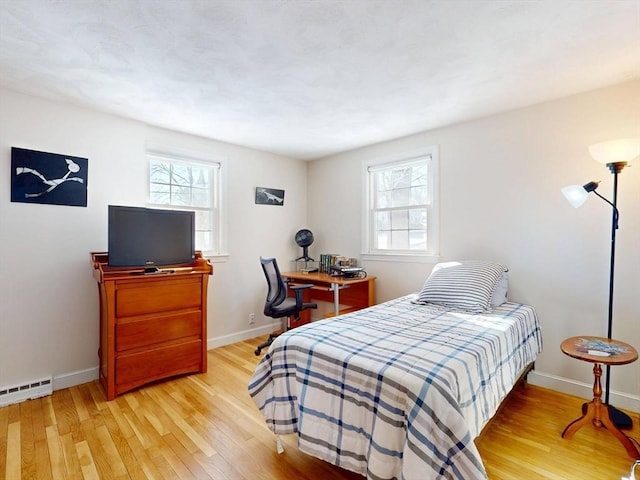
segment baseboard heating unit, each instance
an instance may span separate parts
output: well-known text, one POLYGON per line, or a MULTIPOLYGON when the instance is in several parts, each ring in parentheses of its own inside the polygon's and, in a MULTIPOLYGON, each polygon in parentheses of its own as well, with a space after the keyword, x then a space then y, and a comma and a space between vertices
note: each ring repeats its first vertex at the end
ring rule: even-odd
POLYGON ((30 399, 34 399, 52 394, 53 389, 52 380, 52 376, 44 378, 9 386, 0 386, 0 407, 30 399))

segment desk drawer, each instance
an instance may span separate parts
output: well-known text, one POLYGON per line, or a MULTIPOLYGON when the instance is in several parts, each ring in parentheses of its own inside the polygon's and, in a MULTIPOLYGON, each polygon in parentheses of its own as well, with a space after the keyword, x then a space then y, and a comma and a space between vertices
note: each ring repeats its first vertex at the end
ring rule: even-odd
POLYGON ((202 311, 194 311, 175 314, 163 315, 131 321, 119 320, 116 326, 116 351, 120 352, 166 342, 173 341, 187 337, 200 338, 202 334, 202 311))

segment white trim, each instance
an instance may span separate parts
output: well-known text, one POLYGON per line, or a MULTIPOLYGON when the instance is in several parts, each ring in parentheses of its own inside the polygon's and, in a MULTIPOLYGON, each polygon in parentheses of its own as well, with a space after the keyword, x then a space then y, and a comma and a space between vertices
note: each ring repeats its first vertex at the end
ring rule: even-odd
POLYGON ((384 262, 414 263, 430 263, 435 264, 439 262, 440 256, 436 254, 424 254, 420 255, 404 254, 393 254, 371 253, 361 253, 361 260, 371 262, 379 261, 384 262))
MULTIPOLYGON (((270 324, 229 335, 207 339, 207 350, 209 350, 220 347, 262 336, 266 336, 275 330, 281 328, 281 322, 274 322, 270 324)), ((54 376, 52 383, 54 391, 87 383, 97 380, 99 371, 97 366, 86 369, 70 372, 54 376)))
MULTIPOLYGON (((533 370, 529 375, 528 382, 534 385, 553 390, 570 395, 575 396, 589 400, 593 399, 593 385, 562 377, 533 370)), ((634 412, 640 412, 640 396, 632 395, 627 393, 610 390, 609 393, 610 403, 620 408, 634 412)))
MULTIPOLYGON (((593 397, 592 385, 574 380, 534 370, 527 376, 530 384, 589 400, 593 397)), ((209 350, 258 337, 265 336, 281 327, 280 322, 274 322, 267 325, 219 337, 209 338, 207 342, 207 349, 209 350)), ((53 376, 53 391, 58 390, 98 380, 98 366, 90 368, 53 376)), ((640 396, 618 391, 610 390, 610 402, 619 408, 634 412, 640 412, 640 396)))
POLYGON ((262 336, 267 336, 275 330, 281 329, 282 325, 280 321, 278 321, 267 325, 258 327, 227 335, 221 337, 209 338, 207 341, 207 349, 209 350, 262 336))
POLYGON ((98 366, 90 368, 53 376, 53 391, 58 390, 90 382, 98 379, 98 366))
POLYGON ((190 163, 194 163, 211 166, 215 168, 220 168, 225 157, 220 157, 200 152, 195 152, 166 147, 166 148, 156 146, 152 147, 147 146, 145 153, 146 156, 158 157, 164 160, 172 160, 181 159, 190 163))
POLYGON ((226 169, 227 161, 225 157, 211 155, 201 152, 188 152, 173 148, 154 146, 147 146, 145 153, 147 164, 146 187, 146 206, 155 208, 182 209, 206 210, 211 212, 214 218, 213 223, 213 243, 216 250, 202 252, 205 257, 225 256, 227 249, 227 214, 226 210, 227 188, 226 169), (209 208, 179 206, 171 204, 156 204, 150 202, 150 162, 153 157, 172 163, 181 163, 200 165, 212 168, 211 201, 209 208))
POLYGON ((229 255, 224 252, 228 252, 228 247, 227 243, 228 239, 227 233, 228 219, 227 204, 228 188, 227 159, 220 159, 220 167, 217 173, 217 188, 220 189, 216 199, 218 203, 217 208, 219 219, 217 223, 218 230, 217 239, 217 244, 218 248, 217 255, 220 256, 229 255))
POLYGON ((383 257, 393 258, 410 257, 418 258, 422 257, 435 258, 439 256, 439 233, 440 229, 439 206, 439 145, 431 145, 415 150, 403 152, 375 159, 362 161, 361 172, 362 190, 363 194, 362 199, 361 249, 364 255, 375 257, 379 260, 383 257), (414 163, 417 158, 429 157, 430 179, 430 209, 431 216, 428 221, 427 230, 429 252, 403 253, 378 251, 372 252, 370 244, 371 233, 370 214, 369 206, 372 196, 369 171, 378 171, 386 165, 398 162, 414 163))
POLYGON ((204 257, 209 260, 213 263, 225 263, 229 261, 230 254, 228 253, 220 253, 218 254, 203 254, 204 257))
POLYGON ((422 163, 425 157, 431 156, 431 153, 424 153, 411 157, 401 155, 398 159, 386 161, 380 161, 366 162, 368 174, 386 170, 392 165, 395 168, 414 166, 422 163))

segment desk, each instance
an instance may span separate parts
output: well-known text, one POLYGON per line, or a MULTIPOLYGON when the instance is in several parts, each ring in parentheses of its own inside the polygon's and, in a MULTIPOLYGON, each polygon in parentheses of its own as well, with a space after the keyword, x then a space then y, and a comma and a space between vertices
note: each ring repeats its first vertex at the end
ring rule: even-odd
MULTIPOLYGON (((321 273, 286 272, 281 274, 291 285, 302 284, 311 284, 315 286, 304 291, 306 301, 320 300, 334 303, 334 315, 355 311, 375 304, 375 281, 376 277, 368 276, 364 278, 348 278, 321 273), (347 305, 349 307, 341 310, 339 304, 347 305)), ((305 315, 310 316, 309 310, 300 313, 305 315)))
POLYGON ((598 428, 603 427, 618 439, 625 448, 629 456, 634 459, 640 459, 640 453, 632 441, 622 432, 617 428, 610 418, 608 406, 601 401, 602 389, 600 380, 602 373, 601 364, 610 365, 622 365, 634 362, 638 357, 638 353, 630 344, 602 337, 581 336, 568 338, 562 342, 561 347, 562 352, 571 357, 594 364, 593 370, 594 378, 593 391, 594 397, 592 401, 587 404, 587 409, 584 415, 570 423, 561 434, 563 438, 570 439, 581 428, 589 423, 598 428), (611 348, 613 353, 603 356, 599 355, 597 343, 603 344, 607 349, 611 348))

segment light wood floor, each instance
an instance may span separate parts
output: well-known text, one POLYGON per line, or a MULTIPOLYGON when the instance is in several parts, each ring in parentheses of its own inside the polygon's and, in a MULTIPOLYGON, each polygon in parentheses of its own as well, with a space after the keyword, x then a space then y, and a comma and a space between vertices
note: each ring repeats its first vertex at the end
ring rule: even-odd
MULTIPOLYGON (((275 440, 247 393, 247 383, 258 360, 253 354, 256 345, 264 339, 260 338, 209 351, 209 373, 182 377, 132 392, 107 403, 98 382, 57 391, 51 396, 0 408, 0 479, 165 479, 272 480, 359 480, 364 478, 298 452, 294 436, 283 436, 286 452, 279 456, 275 451, 275 440)), ((560 437, 563 428, 578 415, 583 400, 531 386, 527 389, 518 387, 477 442, 490 478, 494 480, 537 479, 569 480, 574 479, 618 480, 627 475, 632 462, 621 445, 607 431, 584 427, 569 441, 560 437)), ((639 439, 638 414, 633 414, 635 428, 628 433, 639 439)))

